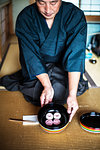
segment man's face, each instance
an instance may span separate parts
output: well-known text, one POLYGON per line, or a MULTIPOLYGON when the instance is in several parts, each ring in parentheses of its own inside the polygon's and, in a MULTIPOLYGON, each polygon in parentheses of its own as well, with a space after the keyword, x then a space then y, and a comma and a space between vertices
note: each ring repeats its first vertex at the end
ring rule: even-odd
POLYGON ((61 0, 37 0, 36 2, 39 12, 47 19, 53 19, 58 12, 61 4, 61 0))

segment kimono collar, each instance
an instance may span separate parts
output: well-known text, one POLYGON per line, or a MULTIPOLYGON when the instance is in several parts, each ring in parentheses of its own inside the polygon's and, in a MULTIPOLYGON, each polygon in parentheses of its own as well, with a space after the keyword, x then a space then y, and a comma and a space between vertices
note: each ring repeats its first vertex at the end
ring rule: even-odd
POLYGON ((54 19, 53 25, 52 25, 51 29, 49 29, 47 23, 46 24, 46 19, 42 16, 38 10, 37 4, 35 8, 36 8, 36 17, 38 25, 36 26, 39 26, 40 32, 39 33, 40 39, 42 39, 41 43, 42 42, 41 44, 43 44, 44 41, 53 38, 51 39, 55 38, 55 37, 57 34, 58 33, 61 20, 62 10, 62 3, 59 9, 59 11, 56 15, 54 19))

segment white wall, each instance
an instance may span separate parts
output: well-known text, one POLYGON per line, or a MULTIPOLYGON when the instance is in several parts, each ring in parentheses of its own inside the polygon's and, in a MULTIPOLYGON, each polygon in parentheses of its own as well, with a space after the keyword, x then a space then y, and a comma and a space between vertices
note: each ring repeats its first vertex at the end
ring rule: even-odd
POLYGON ((61 0, 67 2, 71 2, 72 3, 78 7, 79 7, 79 0, 61 0))
POLYGON ((15 27, 16 19, 20 11, 24 8, 29 5, 29 0, 12 0, 12 4, 13 14, 12 12, 13 16, 13 24, 14 28, 13 26, 15 32, 15 27))

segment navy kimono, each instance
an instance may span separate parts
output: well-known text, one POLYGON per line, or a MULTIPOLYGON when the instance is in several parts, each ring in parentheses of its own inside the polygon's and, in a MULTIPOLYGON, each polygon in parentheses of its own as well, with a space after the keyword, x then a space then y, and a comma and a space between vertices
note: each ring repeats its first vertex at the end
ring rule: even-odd
POLYGON ((16 34, 18 38, 19 43, 20 55, 20 61, 22 68, 21 72, 23 79, 20 80, 19 89, 24 95, 27 100, 32 102, 35 103, 34 100, 39 101, 39 98, 43 89, 41 83, 37 80, 36 75, 38 75, 44 73, 48 73, 52 84, 55 91, 56 93, 56 88, 63 89, 64 89, 61 94, 62 96, 63 97, 57 96, 61 98, 59 99, 66 99, 67 94, 65 94, 68 88, 67 73, 68 72, 81 72, 83 73, 85 69, 85 56, 86 40, 87 26, 84 14, 79 8, 70 3, 62 2, 61 6, 58 13, 56 15, 51 29, 49 29, 45 19, 39 12, 36 3, 29 6, 23 9, 18 16, 16 23, 16 34), (36 99, 33 94, 38 95, 36 99), (35 88, 34 88, 37 84, 37 87, 35 91, 35 88), (56 85, 54 85, 55 83, 55 79, 56 81, 56 85), (51 72, 53 73, 55 74, 51 74, 51 72), (33 87, 34 91, 33 93, 33 87))

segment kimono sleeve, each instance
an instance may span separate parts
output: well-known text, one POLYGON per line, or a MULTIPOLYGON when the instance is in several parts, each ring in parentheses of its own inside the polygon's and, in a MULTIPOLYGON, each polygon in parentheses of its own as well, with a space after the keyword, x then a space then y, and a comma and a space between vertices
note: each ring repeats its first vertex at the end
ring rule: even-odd
POLYGON ((84 72, 85 70, 85 55, 86 43, 87 29, 87 25, 86 20, 84 14, 81 10, 77 10, 73 12, 72 16, 70 16, 70 20, 67 22, 66 27, 66 32, 67 36, 66 43, 66 48, 63 59, 63 65, 65 70, 69 72, 84 72))
POLYGON ((43 59, 42 59, 40 54, 39 51, 39 40, 37 32, 36 33, 37 29, 35 27, 34 23, 30 16, 31 15, 28 15, 24 13, 24 14, 19 15, 16 22, 16 34, 18 38, 19 43, 20 55, 20 60, 22 68, 23 75, 24 77, 27 76, 31 79, 34 79, 35 76, 43 73, 46 73, 45 65, 43 59), (26 72, 29 75, 25 75, 26 72))

